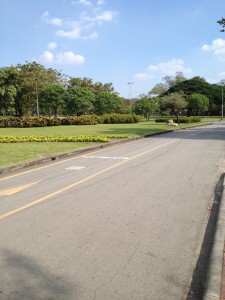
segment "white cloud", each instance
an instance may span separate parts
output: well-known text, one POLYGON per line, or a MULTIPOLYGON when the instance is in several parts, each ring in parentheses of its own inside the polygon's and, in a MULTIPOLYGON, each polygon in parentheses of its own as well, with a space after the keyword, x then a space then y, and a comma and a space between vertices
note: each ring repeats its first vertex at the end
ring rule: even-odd
POLYGON ((73 30, 69 31, 60 30, 56 32, 56 35, 61 37, 65 37, 71 39, 79 39, 81 36, 81 29, 79 28, 74 28, 73 30))
POLYGON ((97 2, 97 6, 98 4, 99 6, 104 4, 106 2, 103 0, 98 0, 97 2))
POLYGON ((47 44, 48 49, 51 50, 57 48, 57 44, 55 42, 51 42, 47 44))
POLYGON ((42 15, 41 17, 42 21, 48 24, 54 25, 57 26, 63 26, 64 22, 64 20, 60 18, 54 17, 56 18, 49 18, 49 12, 47 11, 45 11, 42 15))
POLYGON ((97 15, 96 18, 97 21, 104 21, 109 22, 107 21, 112 21, 115 15, 115 13, 110 11, 104 11, 101 15, 97 15))
POLYGON ((84 57, 80 55, 75 54, 71 51, 66 52, 57 54, 56 55, 56 63, 61 64, 80 64, 84 63, 84 57))
POLYGON ((135 75, 134 74, 134 78, 140 80, 147 80, 155 78, 154 77, 154 76, 149 74, 143 73, 139 73, 135 75))
POLYGON ((93 5, 92 4, 92 2, 88 0, 79 0, 74 2, 73 0, 74 5, 75 4, 81 4, 89 6, 93 5))
POLYGON ((51 18, 49 13, 50 12, 46 11, 42 14, 41 18, 44 23, 54 25, 61 28, 56 31, 56 35, 60 37, 71 39, 93 39, 99 37, 97 32, 96 27, 105 23, 112 22, 117 17, 117 12, 108 10, 102 10, 100 6, 106 2, 103 0, 98 0, 97 5, 94 6, 90 0, 75 0, 71 2, 74 4, 82 4, 89 5, 89 11, 81 12, 78 16, 76 20, 70 19, 64 19, 56 17, 55 18, 51 18))
POLYGON ((54 54, 51 52, 46 50, 40 56, 38 60, 39 61, 42 63, 51 64, 80 64, 84 63, 85 58, 81 55, 75 54, 74 52, 70 51, 59 53, 54 54))
POLYGON ((180 59, 173 59, 171 60, 166 62, 160 63, 156 65, 150 65, 148 68, 149 71, 154 71, 152 72, 159 71, 165 75, 169 75, 171 76, 176 74, 176 72, 190 73, 192 72, 191 68, 184 68, 184 61, 180 59))
POLYGON ((202 50, 205 51, 211 52, 219 59, 223 61, 225 61, 225 40, 221 39, 215 39, 217 40, 213 40, 211 44, 206 44, 202 46, 202 50))
POLYGON ((45 52, 41 55, 39 60, 43 63, 53 63, 54 59, 54 56, 52 52, 45 50, 47 51, 43 51, 45 52))

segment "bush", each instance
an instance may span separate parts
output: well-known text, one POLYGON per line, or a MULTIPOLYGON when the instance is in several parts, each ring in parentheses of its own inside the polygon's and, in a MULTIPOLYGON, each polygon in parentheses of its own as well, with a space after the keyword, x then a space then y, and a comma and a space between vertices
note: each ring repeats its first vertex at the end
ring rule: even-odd
POLYGON ((34 142, 108 142, 108 137, 102 136, 0 136, 0 143, 15 143, 34 142))
MULTIPOLYGON (((201 122, 201 118, 199 117, 180 117, 179 120, 180 123, 192 123, 201 122)), ((167 121, 172 119, 175 124, 177 121, 177 119, 176 118, 164 117, 160 117, 155 119, 155 122, 164 123, 162 122, 166 123, 167 121)))
POLYGON ((40 117, 26 117, 0 118, 0 128, 14 127, 17 128, 40 127, 50 126, 67 125, 87 125, 106 124, 135 123, 140 122, 141 118, 137 115, 123 114, 106 114, 101 116, 92 115, 88 116, 70 117, 72 116, 62 118, 40 117))

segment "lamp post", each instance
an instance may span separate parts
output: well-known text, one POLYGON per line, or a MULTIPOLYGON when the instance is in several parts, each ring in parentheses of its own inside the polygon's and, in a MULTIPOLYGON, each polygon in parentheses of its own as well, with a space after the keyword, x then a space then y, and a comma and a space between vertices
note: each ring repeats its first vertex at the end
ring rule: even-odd
POLYGON ((37 115, 39 118, 39 104, 38 91, 38 87, 37 78, 36 81, 36 99, 37 111, 37 115))
POLYGON ((129 94, 130 98, 130 108, 131 106, 131 85, 135 83, 132 82, 128 82, 128 84, 130 88, 130 96, 129 94))
POLYGON ((224 107, 223 102, 223 89, 225 82, 225 80, 221 80, 222 92, 222 107, 221 120, 223 120, 223 105, 224 107))
POLYGON ((222 101, 221 107, 222 105, 221 110, 222 108, 221 115, 221 122, 223 120, 223 116, 224 104, 224 98, 223 100, 224 96, 223 88, 225 84, 225 79, 223 79, 217 84, 220 85, 221 85, 222 89, 222 99, 221 103, 222 101))

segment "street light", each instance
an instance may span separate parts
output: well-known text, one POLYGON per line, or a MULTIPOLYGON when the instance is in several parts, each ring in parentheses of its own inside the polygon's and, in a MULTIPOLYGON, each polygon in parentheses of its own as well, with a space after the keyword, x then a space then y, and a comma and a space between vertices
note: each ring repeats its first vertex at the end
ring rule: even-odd
POLYGON ((221 80, 220 85, 221 83, 222 89, 222 107, 221 120, 223 120, 223 87, 225 83, 225 80, 221 80))
POLYGON ((39 118, 39 104, 38 91, 38 86, 37 79, 35 80, 36 82, 36 99, 37 111, 37 115, 39 118))
POLYGON ((130 108, 131 106, 131 85, 135 83, 131 82, 128 82, 128 84, 130 87, 130 108))

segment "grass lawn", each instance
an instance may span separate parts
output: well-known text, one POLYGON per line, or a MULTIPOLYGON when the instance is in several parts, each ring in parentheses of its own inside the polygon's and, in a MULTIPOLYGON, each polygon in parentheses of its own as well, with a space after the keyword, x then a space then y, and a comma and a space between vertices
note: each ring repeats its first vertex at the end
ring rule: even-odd
MULTIPOLYGON (((0 128, 0 135, 3 136, 31 136, 29 135, 42 136, 48 135, 57 136, 62 135, 66 136, 95 135, 99 136, 121 134, 127 135, 130 137, 136 137, 164 131, 172 129, 169 127, 165 124, 150 122, 139 122, 141 123, 129 124, 103 124, 95 125, 73 126, 37 127, 39 128, 0 128)), ((22 162, 42 158, 51 155, 65 152, 72 151, 94 145, 94 143, 68 142, 69 143, 61 142, 51 142, 35 143, 20 143, 0 144, 0 167, 3 167, 22 162)), ((180 127, 184 128, 191 125, 182 124, 180 127)))

